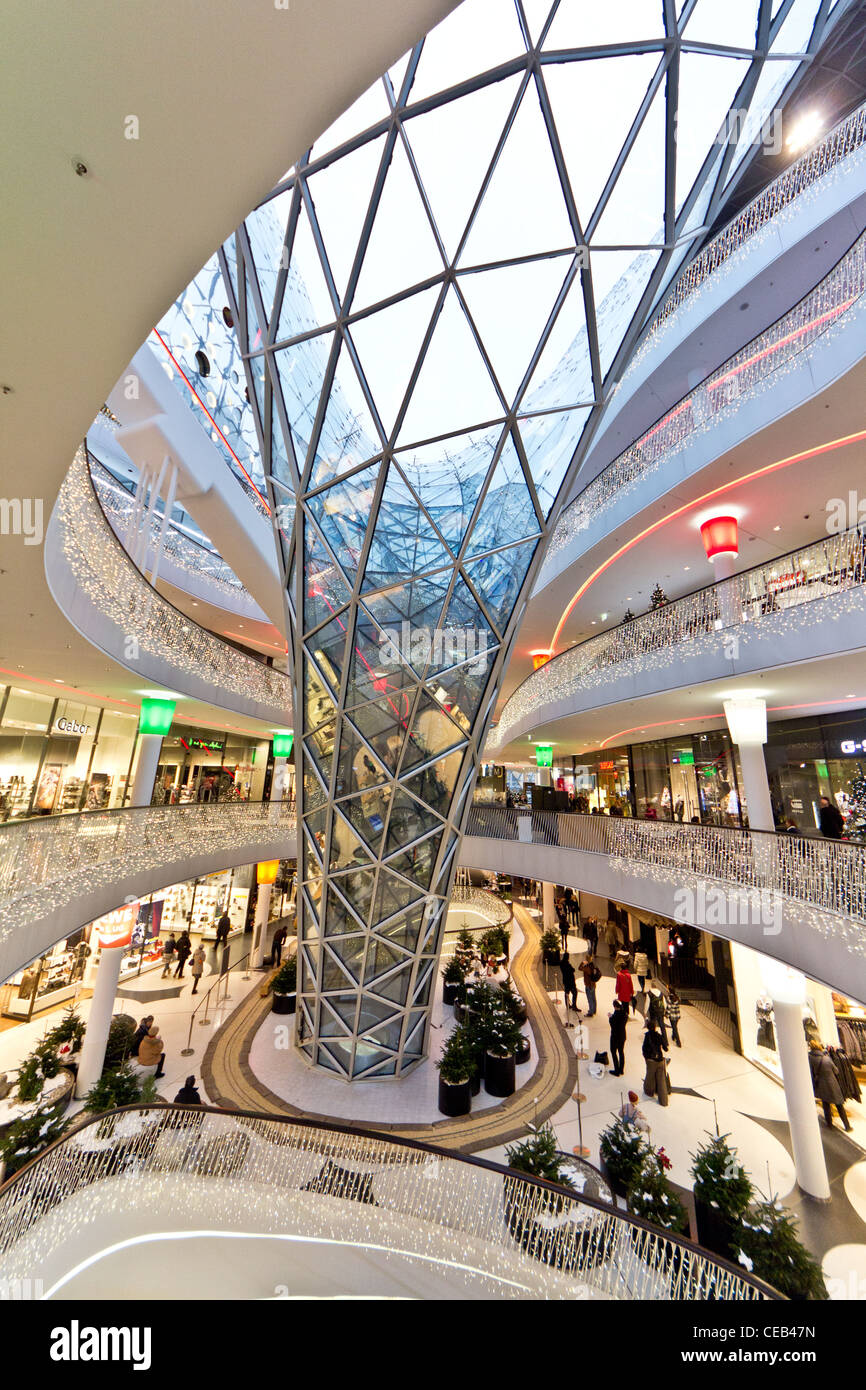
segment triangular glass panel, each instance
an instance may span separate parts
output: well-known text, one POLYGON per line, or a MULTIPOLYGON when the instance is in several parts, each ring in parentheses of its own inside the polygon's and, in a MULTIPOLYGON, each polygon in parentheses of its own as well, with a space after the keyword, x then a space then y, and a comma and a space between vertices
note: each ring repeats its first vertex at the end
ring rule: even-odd
POLYGON ((409 296, 352 323, 349 331, 356 348, 371 393, 387 435, 391 435, 404 399, 417 359, 441 291, 437 285, 409 296))
POLYGON ((534 484, 543 515, 548 515, 579 443, 586 422, 590 413, 590 407, 566 412, 548 414, 519 419, 519 427, 534 484))
POLYGON ((666 86, 663 80, 656 92, 590 240, 591 249, 603 245, 618 245, 661 244, 664 240, 665 188, 665 148, 666 86))
POLYGON ((409 911, 398 921, 380 928, 378 934, 413 954, 417 948, 423 916, 423 909, 416 908, 409 911))
POLYGON ((277 281, 292 198, 292 192, 285 191, 256 208, 245 220, 245 226, 249 240, 266 316, 269 322, 273 309, 277 281))
POLYGON ((319 956, 319 945, 310 946, 305 943, 301 952, 301 977, 300 984, 302 993, 315 991, 319 956))
POLYGON ((330 949, 340 960, 353 980, 359 981, 360 979, 366 943, 366 935, 359 935, 354 937, 336 938, 330 938, 328 944, 330 949))
POLYGON ((315 761, 311 755, 305 749, 304 777, 303 782, 303 805, 305 811, 313 810, 325 804, 327 800, 327 790, 322 786, 320 778, 314 771, 315 761))
POLYGON ((411 720, 411 727, 401 767, 401 775, 420 764, 436 757, 464 742, 464 736, 461 730, 449 717, 429 694, 422 692, 411 720))
POLYGON ((403 143, 399 138, 395 144, 352 303, 353 312, 382 300, 412 284, 418 284, 443 272, 443 263, 403 143))
POLYGON ((307 642, 308 649, 314 654, 318 667, 334 694, 339 695, 345 656, 347 632, 346 620, 349 613, 345 613, 318 630, 307 642))
POLYGON ((405 691, 384 696, 380 699, 357 707, 352 713, 352 720, 368 743, 372 746, 383 763, 394 774, 399 761, 407 731, 411 704, 405 691))
POLYGON ((683 37, 692 42, 703 42, 735 48, 754 49, 757 37, 758 0, 726 0, 724 7, 720 7, 716 0, 698 0, 683 30, 683 37))
POLYGON ((437 882, 441 888, 442 883, 447 877, 450 871, 451 866, 449 861, 459 838, 457 831, 448 831, 445 848, 442 859, 442 866, 437 876, 437 882))
POLYGON ((345 715, 342 722, 335 795, 340 797, 357 792, 365 792, 388 781, 390 776, 383 764, 361 737, 345 715))
POLYGON ((364 988, 368 986, 380 976, 386 974, 391 970, 400 965, 411 965, 411 957, 407 958, 406 953, 378 939, 373 935, 370 939, 366 960, 364 980, 364 988))
POLYGON ((465 0, 426 36, 411 96, 413 102, 448 88, 467 78, 525 54, 526 50, 513 4, 502 4, 500 0, 465 0))
POLYGON ((490 429, 457 436, 451 439, 401 452, 398 456, 400 467, 448 543, 456 553, 461 544, 476 502, 502 435, 502 426, 497 426, 490 429))
POLYGON ((305 516, 304 526, 304 631, 310 631, 348 606, 351 601, 351 589, 336 564, 311 520, 305 516))
POLYGON ((462 577, 458 577, 453 587, 452 595, 442 623, 444 632, 453 634, 454 640, 449 650, 443 641, 441 661, 431 660, 428 674, 453 667, 465 657, 474 673, 480 675, 488 671, 498 647, 497 640, 473 595, 462 577), (457 634, 461 629, 463 634, 462 643, 456 642, 457 634))
POLYGON ((423 1048, 425 1027, 427 1020, 426 1010, 418 1014, 411 1012, 409 1016, 410 1020, 407 1030, 406 1038, 403 1048, 404 1061, 410 1055, 421 1055, 423 1048))
MULTIPOLYGON (((741 83, 749 70, 749 61, 685 51, 681 54, 678 87, 675 212, 679 213, 706 157, 713 152, 717 145, 735 137, 729 112, 741 83)), ((755 0, 751 0, 752 20, 754 24, 755 0)), ((691 20, 687 32, 691 37, 691 20)))
POLYGON ((661 252, 651 250, 640 253, 631 251, 609 252, 594 252, 592 256, 592 273, 600 358, 602 373, 606 375, 659 260, 661 252))
POLYGON ((352 994, 341 1001, 336 1000, 333 995, 330 999, 323 999, 321 1003, 319 1026, 320 1037, 344 1039, 351 1036, 352 1029, 348 1023, 343 1021, 331 1006, 337 1002, 342 1002, 344 1006, 354 1011, 356 996, 352 994))
POLYGON ((370 917, 370 923, 375 928, 380 923, 387 920, 402 911, 421 898, 422 890, 391 874, 386 869, 381 869, 373 907, 370 917))
POLYGON ((357 984, 356 980, 329 951, 326 946, 323 950, 322 957, 322 975, 320 989, 325 990, 345 990, 357 984))
POLYGON ((591 5, 582 0, 562 0, 547 36, 544 46, 545 51, 564 49, 576 49, 654 39, 663 39, 665 35, 662 4, 643 0, 606 0, 605 5, 591 5))
POLYGON ((554 257, 462 275, 458 282, 504 395, 509 402, 513 400, 551 313, 571 262, 571 258, 554 257))
POLYGON ((454 789, 463 760, 463 750, 458 750, 435 763, 429 765, 402 783, 427 806, 431 807, 443 815, 447 815, 452 798, 454 789))
POLYGON ((461 266, 479 265, 575 246, 576 236, 569 218, 535 84, 530 82, 460 257, 461 266))
POLYGON ((581 271, 577 270, 548 337, 520 407, 521 411, 540 410, 567 406, 595 400, 581 271))
POLYGON ((326 904, 324 915, 324 935, 328 937, 338 935, 355 934, 365 929, 365 923, 358 918, 341 896, 338 890, 344 881, 342 877, 329 879, 326 904))
POLYGON ((468 733, 487 684, 486 662, 483 670, 479 669, 475 660, 449 671, 437 673, 426 686, 430 693, 457 724, 468 733))
POLYGON ((329 324, 335 320, 336 314, 313 237, 306 206, 301 206, 290 251, 288 269, 277 331, 277 340, 282 341, 329 324))
POLYGON ((304 730, 313 730, 326 723, 333 723, 336 716, 336 707, 311 660, 307 657, 303 660, 304 670, 304 730))
POLYGON ((236 236, 233 232, 223 244, 222 249, 225 256, 229 280, 235 303, 239 301, 237 274, 237 251, 236 236))
POLYGON ((322 860, 328 821, 328 808, 326 806, 306 814, 303 818, 303 824, 309 840, 313 842, 318 849, 318 859, 322 860))
POLYGON ((346 1068, 338 1063, 335 1057, 324 1044, 320 1044, 316 1051, 316 1059, 317 1065, 322 1066, 343 1076, 347 1075, 346 1068))
POLYGON ((411 842, 424 836, 430 831, 441 827, 442 822, 430 809, 417 801, 401 788, 393 796, 386 840, 386 852, 391 853, 403 848, 411 842))
MULTIPOLYGON (((436 628, 440 625, 444 603, 452 576, 451 569, 429 576, 423 576, 406 583, 398 583, 377 594, 366 594, 364 600, 364 606, 384 632, 387 628, 389 638, 396 647, 401 661, 408 664, 420 674, 429 659, 436 628)), ((395 653, 389 651, 391 663, 395 661, 395 653)))
POLYGON ((466 552, 469 557, 527 537, 540 535, 540 525, 513 440, 509 434, 474 526, 466 552))
POLYGON ((353 826, 373 855, 377 854, 381 844, 390 797, 390 786, 373 788, 359 795, 343 798, 338 803, 340 811, 350 820, 353 826))
POLYGON ((401 1013, 397 1018, 388 1023, 380 1025, 364 1032, 363 1036, 366 1041, 395 1050, 399 1047, 403 1024, 403 1016, 401 1013))
POLYGON ((416 882, 425 892, 429 887, 442 833, 438 832, 388 860, 388 866, 416 882))
POLYGON ((348 577, 353 578, 356 571, 371 509, 380 465, 375 465, 353 474, 350 478, 308 498, 307 507, 319 525, 343 571, 348 577))
MULTIPOLYGON (((390 464, 384 492, 381 499, 361 591, 385 588, 430 571, 453 568, 453 559, 433 530, 427 517, 397 469, 390 464)), ((444 582, 451 576, 445 575, 444 582)))
MULTIPOLYGON (((310 177, 307 184, 314 206, 328 261, 340 300, 344 296, 360 239, 360 234, 367 212, 385 144, 385 136, 378 136, 310 177)), ((389 110, 383 87, 377 83, 378 96, 387 115, 389 110)))
POLYGON ((388 116, 390 110, 382 82, 378 80, 361 95, 324 133, 313 146, 311 160, 317 160, 330 151, 334 150, 344 143, 378 123, 388 116))
POLYGON ((454 259, 518 90, 520 79, 515 75, 426 112, 417 119, 408 120, 404 127, 428 196, 439 233, 449 257, 454 259), (472 140, 466 140, 467 130, 472 130, 472 140))
POLYGON ((347 874, 331 877, 330 884, 335 886, 360 918, 366 923, 373 896, 375 877, 375 869, 370 868, 355 870, 347 874))
POLYGON ((281 531, 288 537, 291 533, 295 507, 295 498, 293 490, 293 475, 289 460, 289 453, 283 428, 278 413, 275 396, 272 394, 271 415, 271 438, 270 473, 272 478, 284 486, 285 492, 279 491, 277 501, 278 512, 276 520, 281 531))
POLYGON ((334 334, 329 332, 277 351, 273 355, 283 393, 287 416, 295 446, 299 467, 303 469, 307 456, 334 341, 334 334))
MULTIPOLYGON (((247 333, 250 353, 260 353, 265 344, 266 324, 262 324, 261 313, 257 304, 252 282, 246 260, 244 261, 245 271, 244 279, 246 294, 247 333)), ((252 361, 250 365, 256 388, 260 410, 264 404, 259 384, 263 377, 260 358, 259 368, 252 361)))
POLYGON ((382 444, 365 398, 347 346, 344 341, 338 360, 322 428, 315 450, 315 457, 307 485, 311 490, 333 480, 373 457, 381 450, 382 444))
POLYGON ((492 420, 504 415, 504 408, 498 396, 456 294, 448 290, 398 435, 401 442, 410 443, 464 430, 475 424, 492 420))
MULTIPOLYGON (((385 979, 381 979, 374 984, 369 982, 365 987, 377 996, 393 1003, 402 1005, 406 1003, 411 975, 411 964, 385 979)), ((384 946, 380 949, 391 949, 384 946)))
POLYGON ((362 842, 348 822, 335 811, 333 820, 330 863, 330 868, 332 872, 344 869, 369 865, 369 856, 362 842))
POLYGON ((421 970, 420 968, 413 994, 413 1003, 423 1005, 428 1004, 433 977, 433 963, 429 962, 421 970))
POLYGON ((359 604, 346 702, 349 708, 375 697, 381 696, 394 702, 391 706, 392 714, 403 719, 407 717, 414 699, 417 677, 400 654, 404 646, 408 657, 410 649, 410 633, 402 634, 399 620, 391 628, 380 628, 359 604))
POLYGON ((582 228, 585 232, 608 178, 640 107, 650 81, 658 67, 661 54, 656 52, 586 60, 576 64, 548 64, 543 69, 543 79, 547 90, 573 196, 582 228), (611 100, 611 91, 616 91, 616 101, 611 100), (592 131, 591 141, 587 140, 587 131, 592 131), (603 110, 605 119, 598 119, 603 110))
POLYGON ((527 571, 535 551, 537 541, 533 539, 519 545, 468 563, 465 568, 468 576, 500 633, 504 635, 527 571))

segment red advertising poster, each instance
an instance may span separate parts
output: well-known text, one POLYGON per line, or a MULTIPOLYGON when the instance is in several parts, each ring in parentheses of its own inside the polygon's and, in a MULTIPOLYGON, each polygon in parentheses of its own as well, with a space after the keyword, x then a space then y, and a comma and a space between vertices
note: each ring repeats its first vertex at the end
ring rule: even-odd
POLYGON ((117 909, 98 919, 93 925, 93 929, 97 945, 102 949, 111 949, 128 946, 131 942, 133 930, 136 921, 138 904, 134 903, 117 909))

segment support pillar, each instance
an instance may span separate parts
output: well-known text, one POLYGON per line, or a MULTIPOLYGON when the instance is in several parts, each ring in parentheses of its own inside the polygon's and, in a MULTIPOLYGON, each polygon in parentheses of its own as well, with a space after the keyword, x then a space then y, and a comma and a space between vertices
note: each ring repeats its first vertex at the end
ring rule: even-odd
POLYGON ((130 805, 138 807, 150 805, 153 793, 154 784, 163 740, 161 735, 153 734, 142 734, 137 765, 132 788, 130 805))
POLYGON ((812 1082, 800 1003, 780 1000, 773 998, 775 1032, 784 1085, 790 1131, 798 1184, 803 1192, 816 1200, 830 1201, 830 1189, 812 1082))
POLYGON ((557 929, 558 923, 555 907, 555 886, 551 883, 543 882, 542 889, 543 930, 557 929))
POLYGON ((763 698, 741 697, 724 702, 724 710, 732 740, 738 748, 750 830, 765 833, 756 835, 751 844, 758 886, 762 889, 772 887, 775 881, 775 824, 763 748, 767 738, 766 707, 763 698))
POLYGON ((263 968, 266 937, 272 891, 272 884, 258 884, 256 906, 253 927, 253 942, 250 955, 250 963, 252 968, 259 969, 263 968))
POLYGON ((84 1098, 102 1074, 109 1031, 123 956, 123 950, 117 947, 107 949, 103 947, 96 972, 93 995, 91 1001, 78 1069, 75 1093, 77 1098, 84 1098))

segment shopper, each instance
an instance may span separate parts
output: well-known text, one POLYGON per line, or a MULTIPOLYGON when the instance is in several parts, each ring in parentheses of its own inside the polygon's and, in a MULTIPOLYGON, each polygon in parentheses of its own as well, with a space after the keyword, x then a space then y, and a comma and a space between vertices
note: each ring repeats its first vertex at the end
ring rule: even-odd
POLYGON ((176 950, 177 960, 177 966, 175 970, 175 978, 183 978, 184 968, 187 960, 192 950, 192 944, 188 931, 184 930, 177 942, 176 950))
POLYGON ((665 1051, 669 1051, 669 1046, 665 1024, 666 1011, 665 1002, 665 997, 658 982, 651 982, 647 997, 647 1004, 646 1017, 658 1031, 662 1039, 662 1044, 665 1051))
POLYGON ((576 977, 574 967, 569 958, 568 953, 564 951, 560 960, 560 967, 567 1007, 577 1010, 577 994, 576 977))
POLYGON ((669 1104, 668 1079, 661 1035, 650 1021, 643 1040, 642 1051, 646 1064, 646 1071, 644 1083, 644 1093, 649 1097, 656 1096, 659 1104, 665 1107, 669 1104))
POLYGON ((271 957, 270 962, 272 967, 279 967, 281 963, 281 958, 283 946, 286 939, 287 933, 286 927, 280 923, 275 931, 272 942, 271 957))
POLYGON ((644 950, 640 950, 635 953, 634 960, 634 971, 638 978, 640 991, 644 991, 645 981, 650 974, 650 967, 648 958, 644 950))
POLYGON ((821 796, 820 801, 819 824, 822 835, 826 838, 840 839, 844 830, 844 820, 840 812, 827 796, 821 796))
POLYGON ((561 941, 561 950, 566 953, 568 949, 568 942, 569 926, 563 899, 556 902, 556 910, 561 941))
POLYGON ((623 1076, 625 1068, 624 1050, 626 1039, 626 1031, 628 1015, 628 1007, 615 998, 612 1011, 609 1015, 610 1035, 609 1046, 613 1066, 609 1073, 614 1076, 623 1076))
POLYGON ((141 1021, 133 1038, 130 1050, 130 1057, 137 1058, 139 1052, 140 1044, 147 1034, 154 1021, 152 1014, 151 1016, 145 1016, 141 1021))
POLYGON ((230 916, 224 911, 217 924, 215 944, 214 949, 218 953, 221 946, 224 947, 227 943, 231 928, 230 916))
POLYGON ((203 947, 200 943, 193 954, 190 966, 193 983, 192 994, 196 994, 200 980, 203 974, 205 962, 205 952, 203 947))
POLYGON ((617 973, 615 985, 615 995, 627 1012, 629 1004, 631 1004, 633 1013, 635 1011, 634 994, 634 984, 630 973, 625 963, 623 963, 617 973))
POLYGON ((584 982, 584 987, 588 1002, 587 1019, 592 1017, 597 1013, 596 992, 596 984, 601 978, 601 973, 590 951, 586 956, 580 967, 584 982))
POLYGON ((144 1070, 153 1067, 155 1080, 164 1076, 163 1064, 165 1059, 163 1042, 157 1025, 153 1024, 141 1042, 138 1053, 138 1063, 140 1068, 144 1070))
POLYGON ((174 1104, 191 1105, 202 1105, 202 1100, 200 1094, 195 1084, 195 1075, 187 1076, 184 1086, 179 1090, 174 1099, 174 1104))
POLYGON ((845 1111, 842 1092, 832 1060, 821 1044, 814 1040, 809 1043, 809 1060, 815 1096, 821 1100, 825 1121, 828 1127, 833 1127, 831 1106, 835 1105, 844 1129, 849 1132, 852 1128, 845 1111))
POLYGON ((638 1107, 639 1096, 635 1091, 629 1091, 627 1100, 620 1109, 619 1117, 625 1123, 643 1131, 649 1132, 649 1125, 645 1117, 638 1107))
POLYGON ((677 1047, 683 1047, 679 1033, 679 1023, 681 1015, 681 1008, 678 994, 672 986, 669 990, 667 1005, 667 1015, 671 1028, 671 1035, 677 1047))
POLYGON ((594 918, 589 918, 585 924, 583 933, 589 947, 589 951, 594 957, 597 952, 599 935, 597 923, 594 918))
POLYGON ((174 963, 176 951, 176 941, 173 931, 167 939, 163 947, 163 969, 161 978, 165 978, 169 973, 174 963))

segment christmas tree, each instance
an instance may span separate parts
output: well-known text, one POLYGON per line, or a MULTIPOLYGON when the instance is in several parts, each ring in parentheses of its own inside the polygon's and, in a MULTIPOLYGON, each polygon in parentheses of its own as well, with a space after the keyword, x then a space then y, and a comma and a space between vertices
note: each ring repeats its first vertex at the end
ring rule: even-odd
POLYGON ((655 610, 664 606, 669 602, 668 597, 658 582, 651 596, 651 609, 655 610))
POLYGON ((849 817, 846 822, 845 831, 848 838, 858 843, 866 843, 866 776, 859 761, 856 766, 856 771, 851 778, 851 789, 848 802, 849 817))

